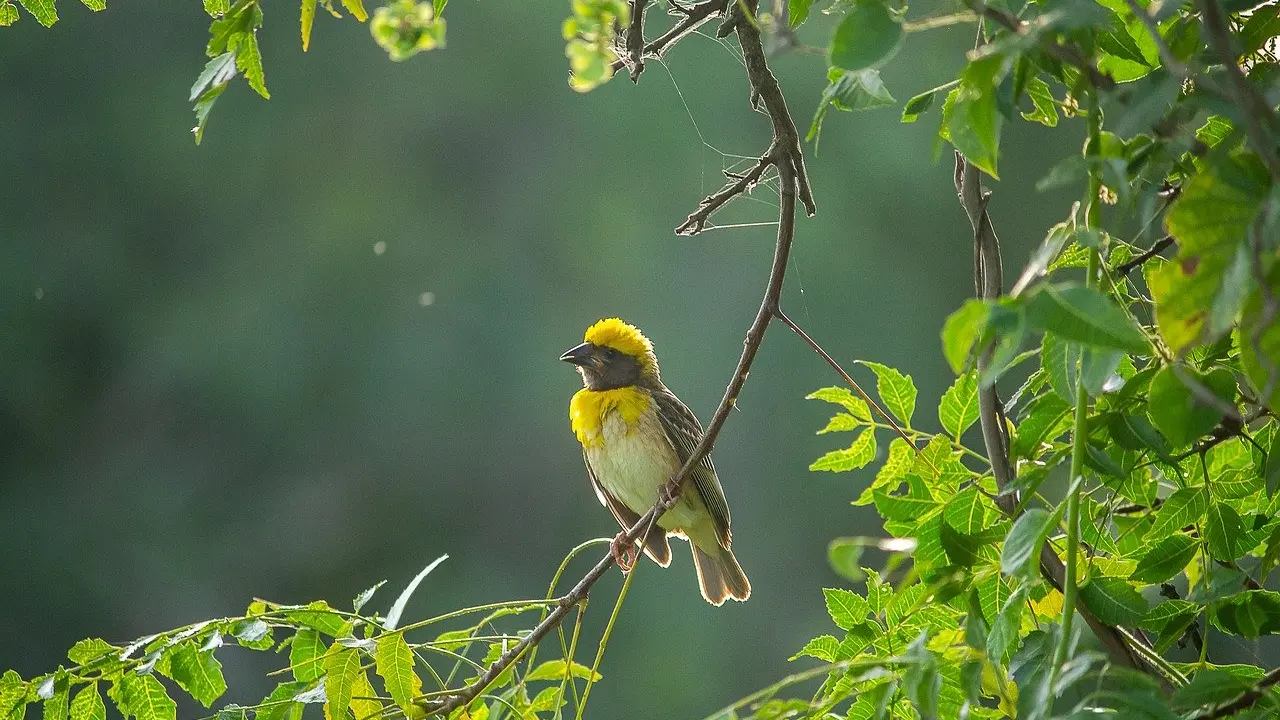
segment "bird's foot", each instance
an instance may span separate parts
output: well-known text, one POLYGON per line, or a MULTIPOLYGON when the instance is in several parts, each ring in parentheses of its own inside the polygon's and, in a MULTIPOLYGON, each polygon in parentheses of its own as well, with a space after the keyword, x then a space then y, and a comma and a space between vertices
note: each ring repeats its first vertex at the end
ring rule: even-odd
POLYGON ((610 551, 615 561, 623 573, 629 573, 636 563, 637 557, 637 551, 634 541, 630 540, 625 530, 619 533, 610 544, 610 551))
POLYGON ((659 501, 666 507, 674 505, 680 495, 679 484, 673 482, 669 482, 662 485, 659 490, 658 497, 659 501))

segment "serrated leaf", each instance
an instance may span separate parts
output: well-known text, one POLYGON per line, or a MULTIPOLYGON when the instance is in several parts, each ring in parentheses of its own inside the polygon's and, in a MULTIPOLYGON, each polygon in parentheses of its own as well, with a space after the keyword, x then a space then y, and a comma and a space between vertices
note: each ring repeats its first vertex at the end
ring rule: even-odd
POLYGON ((550 712, 562 707, 565 703, 562 697, 562 688, 556 684, 543 689, 535 696, 530 705, 530 711, 536 714, 542 712, 550 712))
POLYGON ((427 565, 423 570, 418 573, 397 598, 388 612, 383 623, 384 629, 390 631, 396 628, 406 605, 424 578, 440 564, 449 557, 445 553, 427 565))
POLYGON ((368 18, 368 14, 363 5, 362 0, 342 0, 342 6, 346 9, 360 22, 365 22, 368 18))
POLYGON ((870 610, 869 606, 865 599, 847 590, 832 588, 824 588, 823 591, 828 613, 835 624, 842 629, 847 631, 865 622, 870 610))
POLYGON ((903 374, 897 370, 879 363, 868 361, 857 361, 872 370, 877 375, 877 392, 886 408, 898 418, 909 429, 915 406, 917 391, 911 376, 903 374))
POLYGON ((1129 582, 1121 578, 1109 577, 1096 577, 1079 589, 1081 601, 1103 622, 1112 625, 1131 627, 1135 626, 1147 616, 1149 609, 1145 599, 1129 582))
POLYGON ((99 638, 90 638, 76 642, 67 654, 69 660, 77 664, 86 664, 113 652, 121 652, 121 648, 114 646, 99 638))
POLYGON ((25 713, 25 707, 29 700, 29 688, 18 673, 12 670, 6 670, 0 678, 0 718, 21 720, 25 713))
POLYGON ((872 420, 869 407, 864 400, 854 395, 849 389, 842 387, 826 387, 814 391, 805 396, 805 399, 815 399, 820 400, 843 407, 854 417, 868 423, 872 420))
POLYGON ((939 420, 942 426, 952 437, 958 439, 978 419, 979 413, 976 372, 972 371, 960 375, 947 391, 945 391, 941 399, 938 412, 939 420))
POLYGON ((958 375, 964 372, 969 357, 975 345, 985 330, 991 307, 979 300, 967 300, 960 308, 949 315, 945 322, 941 335, 944 355, 954 373, 958 375))
POLYGON ((1217 668, 1205 668, 1196 672, 1190 683, 1175 690, 1171 704, 1177 710, 1184 711, 1196 709, 1206 705, 1215 705, 1232 700, 1252 687, 1253 683, 1227 671, 1217 668))
POLYGON ((840 641, 832 635, 821 635, 811 640, 799 651, 789 658, 790 662, 802 657, 813 657, 826 662, 833 662, 840 641))
POLYGON ((260 50, 254 29, 232 35, 228 43, 228 50, 235 52, 236 65, 252 89, 265 99, 269 99, 270 95, 265 86, 265 79, 260 50))
POLYGON ((312 682, 324 674, 325 655, 328 649, 320 637, 319 632, 312 628, 305 627, 298 630, 290 647, 290 669, 296 680, 300 682, 312 682))
POLYGON ((414 698, 421 694, 422 683, 416 673, 414 656, 402 633, 393 632, 380 636, 377 641, 377 647, 375 655, 376 671, 384 680, 387 691, 395 702, 406 714, 410 717, 414 698))
POLYGON ((1134 571, 1130 576, 1130 580, 1152 584, 1164 582, 1182 572, 1197 550, 1197 543, 1187 535, 1178 533, 1161 539, 1142 557, 1134 571))
POLYGON ((215 18, 225 15, 230 9, 230 0, 203 0, 203 6, 206 13, 215 18))
POLYGON ((810 464, 809 471, 843 472, 861 468, 865 466, 875 459, 876 449, 875 432, 874 428, 866 428, 853 442, 849 448, 828 452, 810 464))
POLYGON ((845 432, 854 430, 866 423, 847 413, 838 413, 829 420, 827 425, 815 433, 819 435, 835 432, 845 432))
POLYGON ((356 682, 356 676, 362 674, 359 652, 352 648, 333 648, 325 660, 325 699, 324 710, 326 720, 347 720, 347 711, 351 704, 353 688, 356 682))
POLYGON ((1027 299, 1027 320, 1033 329, 1052 332, 1065 339, 1097 347, 1112 348, 1140 354, 1148 354, 1152 351, 1145 337, 1128 315, 1103 294, 1095 289, 1072 283, 1039 286, 1027 299))
POLYGON ((45 27, 50 27, 58 21, 58 17, 53 0, 18 0, 19 3, 29 12, 45 27))
POLYGON ((804 140, 815 142, 815 152, 822 125, 828 112, 832 108, 842 111, 862 111, 892 106, 896 101, 886 88, 878 70, 868 69, 857 71, 847 71, 832 67, 828 74, 829 83, 820 100, 804 140))
POLYGON ((1168 536, 1186 527, 1197 524, 1208 508, 1207 494, 1203 487, 1180 489, 1166 499, 1157 512, 1153 527, 1147 532, 1147 537, 1157 539, 1168 536))
POLYGON ((342 637, 350 635, 350 627, 347 621, 330 607, 327 602, 320 600, 309 603, 305 608, 289 611, 285 617, 290 621, 304 627, 308 627, 335 638, 342 637))
POLYGON ((353 599, 353 612, 359 613, 361 610, 373 596, 387 581, 383 580, 363 591, 353 599))
POLYGON ((1040 550, 1057 520, 1059 515, 1039 508, 1031 508, 1016 519, 1005 541, 1001 555, 1001 571, 1009 575, 1023 575, 1031 572, 1038 566, 1040 550))
POLYGON ((69 712, 71 720, 106 720, 106 706, 99 693, 97 682, 91 682, 76 693, 70 704, 69 712))
POLYGON ((1027 120, 1039 123, 1048 127, 1056 127, 1058 123, 1058 114, 1055 100, 1048 84, 1038 77, 1030 77, 1027 82, 1025 89, 1034 106, 1033 111, 1020 113, 1022 117, 1027 120))
POLYGON ((167 694, 164 688, 153 674, 139 676, 134 673, 125 673, 120 682, 121 691, 118 702, 122 714, 127 718, 131 717, 137 720, 176 720, 176 704, 167 694))
POLYGON ((60 665, 58 671, 51 677, 52 683, 49 694, 40 693, 44 700, 42 720, 67 720, 69 707, 69 682, 67 673, 60 665))
MULTIPOLYGON (((260 709, 256 713, 254 720, 300 720, 303 707, 302 697, 306 694, 307 683, 289 681, 279 683, 267 697, 263 699, 260 709)), ((310 693, 318 697, 305 699, 315 702, 323 702, 325 698, 324 689, 324 682, 323 677, 310 693)))
POLYGON ((6 27, 15 24, 20 18, 16 5, 12 4, 9 0, 2 0, 0 3, 0 27, 6 27))
POLYGON ((1245 554, 1253 546, 1238 514, 1231 506, 1221 502, 1214 502, 1209 505, 1206 516, 1205 533, 1208 548, 1213 558, 1225 561, 1233 560, 1245 554))
POLYGON ((597 672, 593 674, 591 668, 576 662, 572 662, 567 667, 564 658, 543 662, 526 676, 526 680, 560 680, 565 677, 567 669, 575 678, 584 679, 589 679, 593 682, 599 681, 603 676, 597 672))
POLYGON ((106 0, 80 0, 86 7, 95 12, 106 10, 106 0))
POLYGON ((902 24, 885 3, 878 0, 855 0, 852 8, 848 11, 835 30, 828 49, 829 65, 852 71, 878 67, 892 58, 902 43, 904 32, 902 24))
POLYGON ((215 658, 213 652, 199 650, 195 643, 183 643, 174 650, 171 657, 170 674, 174 681, 205 707, 209 708, 227 689, 220 662, 215 658))
POLYGON ((301 0, 300 19, 302 48, 305 53, 308 50, 313 27, 316 10, 317 0, 301 0))

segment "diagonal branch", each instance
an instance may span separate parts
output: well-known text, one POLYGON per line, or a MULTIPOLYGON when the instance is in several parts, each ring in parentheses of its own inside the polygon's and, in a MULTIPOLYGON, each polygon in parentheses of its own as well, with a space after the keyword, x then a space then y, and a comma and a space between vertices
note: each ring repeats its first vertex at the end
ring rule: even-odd
POLYGON ((637 83, 640 75, 644 69, 644 55, 643 23, 644 13, 651 0, 631 0, 630 13, 630 19, 625 36, 625 47, 627 52, 624 57, 632 82, 637 83))
POLYGON ((695 235, 705 229, 705 224, 712 214, 737 196, 751 191, 760 180, 768 168, 776 165, 778 152, 776 146, 772 146, 751 169, 744 173, 724 172, 730 181, 722 189, 703 199, 696 210, 680 225, 675 228, 675 233, 679 235, 695 235))
POLYGON ((1176 242, 1172 235, 1168 235, 1155 242, 1152 247, 1119 266, 1115 270, 1115 274, 1119 277, 1123 277, 1127 275, 1135 269, 1141 266, 1154 257, 1158 255, 1176 242))
MULTIPOLYGON (((777 170, 780 182, 779 224, 770 273, 759 309, 747 332, 741 357, 701 440, 680 469, 659 494, 656 504, 626 532, 627 539, 634 542, 665 512, 678 500, 681 487, 694 468, 711 450, 745 383, 751 366, 763 341, 765 332, 777 310, 795 230, 797 196, 813 213, 813 207, 799 152, 799 137, 778 85, 767 65, 758 32, 749 22, 738 25, 739 40, 743 48, 753 95, 763 102, 773 121, 774 136, 770 151, 758 167, 762 174, 766 157, 777 170)), ((606 553, 557 603, 554 609, 526 636, 506 651, 472 682, 452 695, 419 699, 416 704, 428 716, 445 715, 479 697, 498 677, 566 619, 572 609, 587 599, 592 586, 616 563, 612 553, 606 553)), ((687 19, 700 7, 717 3, 723 8, 722 0, 709 0, 690 10, 687 19)))
MULTIPOLYGON (((968 217, 972 228, 975 258, 975 285, 979 298, 994 300, 1003 293, 999 242, 987 211, 988 196, 982 193, 979 171, 956 152, 955 186, 960 202, 968 217)), ((997 504, 1007 514, 1013 515, 1017 504, 1016 494, 1004 492, 1016 476, 1010 460, 1004 419, 996 389, 994 384, 979 390, 980 424, 984 441, 1000 493, 997 504)), ((1116 627, 1103 623, 1086 607, 1081 605, 1076 608, 1116 662, 1132 668, 1148 669, 1130 644, 1139 640, 1128 636, 1116 627)), ((1067 570, 1058 555, 1047 544, 1042 548, 1040 567, 1042 575, 1058 589, 1063 588, 1067 570)), ((978 360, 979 375, 990 361, 990 353, 984 353, 978 360)))

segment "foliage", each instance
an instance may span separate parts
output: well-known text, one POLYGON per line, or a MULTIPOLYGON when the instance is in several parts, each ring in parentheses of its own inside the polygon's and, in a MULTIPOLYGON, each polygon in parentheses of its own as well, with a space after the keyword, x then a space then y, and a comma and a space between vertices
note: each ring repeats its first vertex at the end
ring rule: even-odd
MULTIPOLYGON (((980 25, 979 40, 952 81, 912 94, 901 112, 902 123, 918 122, 939 105, 938 136, 959 154, 958 185, 967 166, 997 178, 1005 123, 1029 122, 1053 129, 1085 125, 1081 153, 1060 159, 1037 188, 1079 187, 1079 199, 1052 228, 1006 297, 968 301, 945 321, 941 350, 957 377, 932 412, 917 417, 918 392, 910 374, 868 361, 883 410, 842 387, 821 388, 808 396, 838 408, 819 434, 852 433, 852 440, 812 461, 810 470, 840 473, 874 469, 853 503, 875 507, 887 538, 837 538, 828 550, 832 567, 849 586, 822 590, 834 630, 812 639, 790 657, 821 662, 727 707, 718 718, 1080 718, 1107 713, 1162 718, 1268 717, 1280 710, 1277 669, 1213 662, 1223 640, 1280 634, 1280 594, 1265 587, 1280 558, 1280 429, 1272 409, 1280 391, 1280 117, 1280 64, 1275 56, 1280 4, 1209 0, 1188 4, 1106 0, 979 4, 949 15, 914 18, 907 6, 886 0, 839 0, 815 15, 810 0, 792 0, 779 20, 752 1, 705 0, 694 5, 668 4, 678 20, 666 43, 715 15, 725 36, 740 22, 767 31, 785 49, 805 24, 827 22, 825 89, 807 134, 816 147, 827 113, 896 106, 878 71, 906 49, 913 34, 980 25), (861 559, 866 549, 888 553, 879 570, 861 559), (786 689, 812 680, 817 689, 788 699, 786 689), (1144 248, 1178 247, 1171 260, 1144 248), (1169 234, 1163 246, 1148 236, 1158 226, 1169 234), (1190 647, 1194 662, 1175 660, 1190 647)), ((247 649, 289 651, 289 679, 255 707, 224 706, 218 718, 298 718, 306 704, 323 704, 326 719, 426 714, 433 699, 458 693, 455 678, 498 676, 452 717, 557 717, 572 698, 580 716, 596 671, 574 662, 580 626, 561 638, 562 657, 536 665, 536 647, 509 667, 493 664, 528 631, 501 632, 494 622, 548 609, 552 601, 495 602, 399 627, 405 602, 428 568, 383 617, 360 614, 373 589, 342 612, 323 602, 289 606, 255 600, 243 616, 206 621, 120 645, 87 639, 69 651, 70 666, 26 681, 11 670, 0 676, 0 718, 21 720, 28 704, 43 702, 46 718, 101 719, 107 697, 126 717, 153 720, 176 717, 171 685, 210 708, 227 689, 216 654, 226 638, 247 649), (438 633, 438 623, 477 619, 476 623, 438 633)), ((264 23, 260 0, 204 0, 210 17, 209 62, 192 88, 199 142, 212 105, 237 75, 268 98, 256 31, 264 23)), ((586 92, 612 79, 624 55, 624 28, 641 20, 646 1, 575 0, 563 30, 573 89, 586 92)), ((396 61, 444 44, 444 4, 398 0, 374 13, 373 35, 396 61)), ((301 42, 308 48, 317 3, 338 16, 329 0, 303 0, 301 42)), ((19 0, 45 26, 58 20, 52 0, 19 0)), ((730 175, 730 188, 751 186, 777 157, 770 152, 753 175, 730 175)), ((18 19, 15 5, 1 1, 0 25, 18 19)), ((360 0, 341 2, 361 22, 368 16, 360 0)))

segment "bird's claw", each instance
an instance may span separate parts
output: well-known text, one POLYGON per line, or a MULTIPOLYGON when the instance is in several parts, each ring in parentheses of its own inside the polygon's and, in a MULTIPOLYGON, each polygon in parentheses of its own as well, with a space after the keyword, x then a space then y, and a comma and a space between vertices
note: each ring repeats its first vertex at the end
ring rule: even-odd
POLYGON ((637 559, 637 554, 634 542, 628 538, 625 530, 618 534, 610 544, 610 551, 615 561, 623 573, 629 573, 634 566, 637 559))
POLYGON ((659 500, 665 506, 669 507, 675 503, 679 495, 679 486, 673 483, 665 483, 659 490, 659 500))

